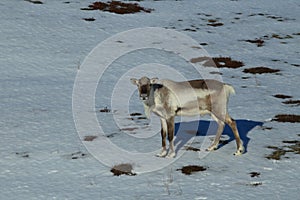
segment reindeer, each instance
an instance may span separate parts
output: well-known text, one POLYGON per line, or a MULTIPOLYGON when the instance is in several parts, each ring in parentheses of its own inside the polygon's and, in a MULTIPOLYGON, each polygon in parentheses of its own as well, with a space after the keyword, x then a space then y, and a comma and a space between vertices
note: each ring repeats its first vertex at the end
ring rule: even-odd
POLYGON ((131 78, 131 83, 138 86, 139 96, 143 103, 146 116, 149 118, 151 112, 160 117, 161 125, 162 149, 160 153, 156 156, 163 157, 167 157, 172 158, 176 156, 174 148, 174 120, 175 116, 190 116, 210 114, 215 121, 217 122, 218 126, 217 132, 213 143, 208 147, 208 151, 216 150, 218 147, 219 141, 225 125, 225 123, 229 125, 233 132, 236 140, 237 149, 234 155, 239 155, 243 154, 244 150, 243 144, 240 138, 235 121, 229 116, 227 109, 229 95, 235 93, 234 88, 230 85, 214 80, 194 80, 181 82, 177 82, 170 80, 160 80, 156 78, 143 77, 139 79, 131 78), (169 149, 167 152, 166 143, 166 136, 168 135, 169 149))

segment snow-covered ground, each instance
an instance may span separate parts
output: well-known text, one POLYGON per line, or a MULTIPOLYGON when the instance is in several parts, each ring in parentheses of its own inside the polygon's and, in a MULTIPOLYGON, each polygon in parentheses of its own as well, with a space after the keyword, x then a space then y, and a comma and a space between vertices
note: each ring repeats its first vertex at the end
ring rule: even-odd
MULTIPOLYGON (((293 100, 299 100, 300 54, 299 22, 300 18, 300 2, 296 0, 282 1, 277 0, 253 1, 240 0, 198 1, 145 0, 138 3, 144 7, 155 9, 150 13, 140 13, 121 15, 106 12, 80 10, 89 6, 93 1, 75 0, 45 0, 42 5, 20 0, 1 0, 0 5, 0 109, 0 199, 255 199, 299 199, 300 180, 299 153, 289 152, 284 155, 281 160, 269 160, 264 157, 274 151, 266 146, 283 147, 287 145, 281 141, 299 141, 300 132, 299 123, 282 123, 269 120, 278 114, 300 114, 300 106, 283 104, 281 99, 272 96, 278 94, 291 95, 293 100), (77 76, 91 51, 100 43, 122 32, 137 28, 159 27, 185 34, 200 44, 212 56, 223 56, 244 62, 245 66, 237 69, 220 68, 222 80, 233 85, 237 94, 230 98, 229 112, 236 120, 243 139, 247 144, 247 152, 241 156, 234 158, 235 145, 232 141, 213 153, 204 154, 203 141, 211 139, 212 135, 201 134, 211 119, 205 117, 200 121, 199 134, 182 144, 180 150, 181 154, 174 161, 159 159, 157 165, 167 162, 165 167, 132 176, 114 176, 110 171, 111 167, 97 159, 93 152, 89 152, 84 144, 91 144, 103 138, 99 136, 96 140, 83 142, 73 117, 72 102, 74 84, 77 76), (282 70, 275 74, 246 74, 243 69, 261 66, 282 70), (188 165, 198 165, 206 167, 206 171, 186 175, 176 170, 188 165), (244 41, 261 38, 265 41, 262 47, 244 41), (201 149, 200 153, 184 150, 187 145, 201 149), (222 26, 209 26, 208 23, 222 23, 222 26), (251 177, 251 172, 261 173, 256 177, 251 177), (94 18, 96 21, 87 21, 82 18, 94 18), (257 124, 264 123, 262 127, 257 124)), ((139 125, 142 129, 119 129, 114 115, 124 115, 120 110, 113 110, 108 113, 98 112, 106 107, 112 110, 111 99, 113 87, 120 77, 136 66, 149 68, 149 63, 155 63, 156 67, 171 66, 189 79, 196 78, 188 63, 182 58, 167 51, 151 49, 142 49, 127 54, 115 60, 102 76, 96 91, 94 110, 81 110, 95 114, 109 140, 121 148, 144 153, 158 150, 161 143, 154 115, 149 127, 147 120, 127 120, 131 117, 126 113, 123 122, 128 125, 139 125), (143 126, 157 133, 148 138, 139 138, 138 134, 144 131, 143 126)), ((135 92, 130 99, 129 112, 144 112, 135 92)), ((118 156, 103 149, 107 158, 118 160, 118 156)), ((193 129, 193 122, 181 122, 186 130, 193 129)), ((225 129, 223 139, 230 138, 230 133, 225 129)), ((133 164, 133 171, 141 166, 138 162, 133 164)), ((156 166, 155 162, 149 162, 150 166, 156 166)), ((88 137, 96 133, 85 133, 88 137)), ((133 158, 127 162, 135 162, 133 158)))

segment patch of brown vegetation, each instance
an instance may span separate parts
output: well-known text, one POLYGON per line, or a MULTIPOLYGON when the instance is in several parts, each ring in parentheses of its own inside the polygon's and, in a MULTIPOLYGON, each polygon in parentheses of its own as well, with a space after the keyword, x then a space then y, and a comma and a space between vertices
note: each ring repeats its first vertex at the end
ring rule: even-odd
POLYGON ((288 114, 279 114, 275 116, 272 120, 272 121, 285 122, 296 123, 300 123, 300 115, 288 114))
POLYGON ((272 130, 274 128, 272 127, 262 126, 262 130, 272 130))
POLYGON ((261 183, 263 182, 253 182, 245 185, 247 186, 251 186, 256 187, 263 184, 261 183))
POLYGON ((290 140, 285 140, 281 142, 289 144, 296 144, 300 142, 298 140, 294 140, 288 141, 290 140))
POLYGON ((85 136, 84 139, 84 141, 92 141, 98 137, 96 136, 85 136))
POLYGON ((295 142, 297 143, 293 143, 293 145, 288 146, 291 150, 293 152, 296 154, 300 154, 300 141, 295 142))
POLYGON ((216 23, 217 21, 217 19, 208 19, 208 22, 211 23, 216 23))
POLYGON ((148 118, 146 117, 143 116, 139 117, 132 117, 126 119, 133 120, 145 120, 148 118))
MULTIPOLYGON (((199 46, 191 46, 191 48, 196 49, 203 49, 199 46)), ((201 44, 200 43, 200 45, 201 45, 201 44)))
POLYGON ((95 21, 97 19, 93 18, 83 18, 83 20, 88 21, 95 21))
POLYGON ((273 97, 280 98, 281 99, 292 98, 292 96, 281 94, 275 94, 277 95, 273 95, 273 97))
POLYGON ((272 33, 271 38, 282 39, 289 39, 294 38, 290 35, 281 36, 278 34, 273 34, 272 33))
POLYGON ((127 127, 129 128, 125 128, 119 129, 122 131, 133 131, 139 129, 136 127, 127 127))
POLYGON ((43 4, 43 2, 38 0, 23 0, 34 4, 43 4))
POLYGON ((182 31, 185 31, 196 32, 197 30, 189 28, 187 28, 182 31))
POLYGON ((144 120, 148 118, 144 116, 141 116, 144 114, 135 112, 134 113, 130 113, 130 116, 132 116, 127 119, 134 120, 144 120))
POLYGON ((143 7, 136 3, 126 3, 118 1, 110 1, 106 3, 104 2, 95 2, 92 4, 87 7, 89 8, 83 8, 80 10, 98 10, 110 12, 118 14, 128 14, 135 13, 143 11, 144 12, 149 13, 154 10, 152 9, 147 9, 143 7))
POLYGON ((204 62, 203 66, 209 67, 226 68, 238 68, 244 66, 244 63, 240 61, 233 60, 229 57, 211 57, 213 58, 207 57, 198 57, 196 58, 192 58, 190 61, 191 63, 204 62))
POLYGON ((104 108, 99 110, 100 112, 107 113, 111 112, 111 110, 106 107, 104 107, 104 108))
POLYGON ((245 80, 247 79, 250 79, 252 77, 246 76, 242 76, 244 77, 240 77, 245 80))
POLYGON ((220 68, 226 67, 227 68, 238 68, 244 66, 244 63, 240 61, 233 60, 229 57, 214 57, 212 58, 217 67, 220 68))
POLYGON ((218 19, 209 19, 206 21, 208 21, 207 25, 210 26, 216 27, 221 26, 225 25, 224 24, 220 22, 218 22, 218 19))
POLYGON ((223 75, 223 73, 219 72, 211 71, 213 72, 209 72, 210 74, 215 75, 215 74, 218 75, 223 75))
POLYGON ((180 169, 177 169, 177 171, 181 171, 182 173, 186 175, 190 175, 195 172, 203 171, 207 170, 207 168, 202 166, 192 165, 188 165, 190 166, 185 166, 180 169))
POLYGON ((267 18, 276 20, 280 22, 286 21, 289 20, 293 20, 295 19, 286 18, 279 16, 277 16, 265 13, 256 13, 248 15, 249 17, 256 16, 263 16, 267 18))
MULTIPOLYGON (((290 39, 294 38, 294 37, 290 35, 286 35, 272 34, 271 37, 272 38, 283 40, 286 39, 290 39)), ((280 42, 283 43, 285 42, 280 42)))
POLYGON ((217 23, 209 23, 206 25, 210 26, 217 27, 225 25, 224 24, 220 22, 215 22, 217 23))
POLYGON ((143 114, 141 113, 133 112, 135 113, 130 113, 130 116, 141 116, 143 114))
POLYGON ((271 146, 267 146, 267 148, 272 149, 275 151, 265 157, 268 159, 279 160, 281 160, 281 156, 285 155, 287 152, 291 152, 296 154, 300 154, 300 141, 296 140, 290 140, 292 141, 287 140, 283 140, 285 141, 281 141, 285 144, 289 144, 290 145, 285 145, 281 147, 271 146))
POLYGON ((275 151, 265 157, 268 159, 279 160, 282 158, 280 157, 286 154, 286 151, 282 149, 276 149, 275 151))
POLYGON ((258 172, 251 172, 249 173, 251 177, 259 177, 260 175, 260 173, 258 172))
POLYGON ((280 71, 281 70, 276 69, 272 69, 267 67, 253 67, 255 68, 251 68, 245 69, 242 71, 245 73, 258 74, 269 73, 276 73, 280 71))
POLYGON ((204 42, 199 44, 202 46, 205 46, 209 44, 204 42))
POLYGON ((281 103, 288 104, 290 105, 290 104, 295 106, 299 106, 300 104, 300 100, 287 100, 289 101, 285 101, 281 103))
POLYGON ((186 145, 185 150, 189 151, 193 151, 197 152, 201 150, 198 148, 196 148, 191 146, 187 146, 186 145))
POLYGON ((126 175, 131 176, 135 176, 136 174, 132 172, 133 168, 131 164, 126 163, 124 164, 114 165, 116 166, 112 167, 112 169, 110 171, 112 172, 114 176, 126 175))
POLYGON ((262 47, 264 44, 264 40, 260 39, 256 39, 252 40, 245 40, 246 42, 253 43, 257 45, 257 47, 262 47))
MULTIPOLYGON (((274 33, 270 35, 266 35, 260 38, 257 38, 253 40, 241 40, 243 41, 255 44, 259 47, 260 47, 264 46, 265 40, 275 39, 279 39, 281 40, 286 39, 290 39, 294 37, 291 35, 281 35, 274 33)), ((280 43, 284 43, 286 42, 282 42, 280 43)))

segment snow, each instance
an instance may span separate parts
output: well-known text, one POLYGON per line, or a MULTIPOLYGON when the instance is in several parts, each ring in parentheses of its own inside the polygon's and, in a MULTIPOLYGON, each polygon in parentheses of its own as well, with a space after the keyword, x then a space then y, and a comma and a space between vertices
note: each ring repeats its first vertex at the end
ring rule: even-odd
MULTIPOLYGON (((254 199, 297 199, 299 195, 299 154, 288 153, 280 160, 269 160, 264 157, 273 151, 265 146, 284 147, 283 140, 299 140, 299 124, 270 121, 276 114, 299 114, 300 107, 281 104, 282 100, 271 96, 277 94, 290 95, 299 100, 299 63, 299 18, 299 2, 295 0, 283 1, 244 1, 191 1, 158 1, 146 0, 137 3, 147 8, 153 8, 154 12, 122 15, 98 11, 85 11, 80 9, 88 6, 92 1, 71 0, 67 1, 53 0, 40 5, 25 1, 5 0, 0 2, 0 59, 1 63, 0 86, 0 199, 254 199), (213 137, 215 126, 209 117, 202 117, 199 128, 194 118, 178 118, 176 126, 180 130, 177 135, 178 155, 175 159, 162 159, 154 156, 160 147, 159 121, 153 114, 151 120, 128 120, 132 112, 143 113, 143 108, 138 99, 136 88, 128 81, 133 76, 140 77, 144 72, 153 76, 181 79, 198 79, 200 69, 202 77, 211 76, 233 85, 237 94, 230 97, 229 112, 237 121, 241 137, 247 144, 247 152, 238 158, 232 155, 235 150, 235 141, 230 142, 213 153, 203 151, 213 137), (203 68, 199 63, 194 65, 186 62, 198 55, 228 56, 246 63, 244 67, 236 69, 219 68, 222 75, 212 75, 208 72, 219 70, 212 68, 203 68), (132 163, 136 176, 113 176, 109 169, 120 162, 132 163), (255 75, 243 73, 244 68, 263 66, 281 70, 279 74, 260 74, 255 75), (188 176, 176 170, 188 165, 199 165, 207 167, 206 171, 198 172, 188 176), (112 39, 123 40, 116 43, 97 57, 97 45, 112 44, 112 39), (243 40, 264 39, 266 43, 260 48, 243 40), (113 61, 100 77, 99 71, 102 64, 113 57, 113 61), (157 27, 159 31, 133 35, 138 30, 149 30, 148 27, 157 27), (218 27, 207 26, 209 18, 225 24, 218 27), (182 35, 174 42, 167 37, 158 37, 167 34, 182 35), (188 145, 201 149, 201 152, 185 151, 188 145), (83 141, 85 136, 98 135, 94 141, 83 141), (81 94, 79 89, 86 84, 93 86, 81 94), (107 114, 98 111, 106 106, 113 111, 107 114), (284 37, 288 35, 293 37, 283 39, 273 38, 272 33, 284 37), (134 44, 136 37, 144 37, 143 43, 134 44), (260 177, 250 177, 250 172, 260 172, 260 177), (91 17, 96 18, 92 23, 82 19, 91 17), (208 43, 201 49, 197 48, 199 43, 208 43), (87 66, 93 66, 95 71, 86 71, 87 66), (199 130, 196 136, 186 132, 199 130), (121 51, 131 48, 136 50, 125 53, 121 51), (141 48, 137 45, 147 45, 152 48, 141 48), (115 148, 119 149, 125 155, 116 153, 115 148)), ((222 139, 231 139, 233 135, 226 127, 222 139)))

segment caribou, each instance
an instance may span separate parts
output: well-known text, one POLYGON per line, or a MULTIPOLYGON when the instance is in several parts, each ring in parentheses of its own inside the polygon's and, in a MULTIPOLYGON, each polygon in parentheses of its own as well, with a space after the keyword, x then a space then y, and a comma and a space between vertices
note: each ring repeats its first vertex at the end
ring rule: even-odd
POLYGON ((139 97, 142 100, 144 107, 145 114, 149 119, 151 111, 159 117, 160 117, 161 126, 162 148, 160 153, 156 156, 172 158, 176 156, 176 153, 174 147, 174 120, 175 116, 190 116, 210 114, 217 123, 218 127, 216 135, 211 145, 205 150, 212 151, 217 149, 226 122, 233 131, 236 141, 237 149, 234 155, 239 155, 243 154, 244 150, 243 144, 240 138, 236 123, 230 116, 227 109, 228 101, 230 94, 234 94, 235 90, 232 86, 213 79, 203 79, 178 82, 166 79, 142 77, 141 79, 131 78, 131 83, 138 87, 139 97), (169 144, 169 148, 167 151, 166 142, 166 137, 168 137, 169 144))

